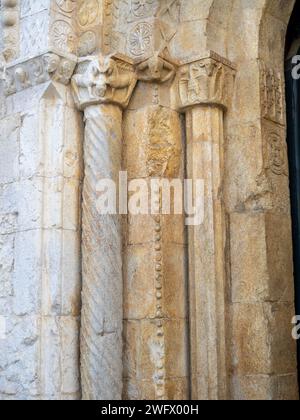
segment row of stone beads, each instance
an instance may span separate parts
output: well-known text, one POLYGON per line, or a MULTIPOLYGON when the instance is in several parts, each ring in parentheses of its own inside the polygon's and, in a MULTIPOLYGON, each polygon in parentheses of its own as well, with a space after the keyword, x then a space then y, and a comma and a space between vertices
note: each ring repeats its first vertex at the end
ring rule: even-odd
POLYGON ((105 14, 104 35, 104 43, 105 51, 107 54, 111 52, 112 45, 111 44, 112 40, 113 26, 113 10, 114 4, 113 0, 106 0, 105 5, 105 14))
MULTIPOLYGON (((162 294, 163 292, 163 265, 162 242, 162 232, 161 215, 154 216, 155 226, 155 279, 156 301, 156 327, 157 340, 160 350, 160 356, 157 361, 155 376, 156 378, 156 396, 157 400, 162 400, 166 399, 165 390, 165 340, 163 322, 162 294)), ((160 210, 161 208, 161 195, 160 197, 160 210)))
POLYGON ((1 22, 3 30, 2 34, 4 42, 4 46, 3 55, 7 63, 17 58, 19 51, 19 19, 20 7, 19 0, 1 0, 0 5, 2 2, 1 9, 1 22))
POLYGON ((153 83, 153 96, 152 101, 153 105, 159 105, 159 87, 157 83, 153 83))

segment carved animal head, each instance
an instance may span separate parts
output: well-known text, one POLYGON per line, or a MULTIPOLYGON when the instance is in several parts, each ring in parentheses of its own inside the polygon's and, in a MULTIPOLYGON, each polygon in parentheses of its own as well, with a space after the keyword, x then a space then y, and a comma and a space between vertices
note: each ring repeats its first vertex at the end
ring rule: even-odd
POLYGON ((113 87, 114 81, 117 77, 118 73, 117 65, 111 57, 107 56, 91 63, 90 68, 91 75, 92 81, 92 89, 94 95, 101 98, 105 96, 107 91, 108 87, 113 87))
POLYGON ((161 78, 163 70, 164 66, 163 60, 160 58, 158 54, 154 54, 148 61, 148 66, 150 73, 150 75, 156 80, 161 78))
POLYGON ((50 54, 46 54, 43 59, 44 59, 45 67, 46 67, 46 71, 51 74, 52 73, 54 73, 57 69, 59 65, 60 59, 56 54, 48 53, 50 54))

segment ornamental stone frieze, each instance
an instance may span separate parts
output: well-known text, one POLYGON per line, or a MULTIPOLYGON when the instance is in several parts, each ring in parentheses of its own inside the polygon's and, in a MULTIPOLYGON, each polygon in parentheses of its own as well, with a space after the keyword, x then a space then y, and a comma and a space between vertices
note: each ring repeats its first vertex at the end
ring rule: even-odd
POLYGON ((22 90, 51 80, 56 81, 65 85, 69 83, 74 71, 77 61, 77 57, 70 55, 62 55, 59 51, 53 50, 27 60, 19 60, 8 64, 2 63, 2 78, 4 85, 4 91, 7 96, 11 95, 22 90))
POLYGON ((95 94, 95 89, 98 82, 93 85, 93 80, 97 78, 97 66, 100 75, 102 65, 103 73, 103 77, 110 72, 107 94, 103 101, 108 102, 119 103, 123 107, 127 106, 134 87, 137 80, 150 83, 161 84, 172 81, 175 77, 178 64, 172 60, 164 58, 162 55, 157 53, 141 62, 132 60, 120 54, 110 56, 115 58, 115 61, 108 59, 100 64, 99 60, 90 56, 78 60, 77 57, 69 54, 63 54, 56 49, 26 60, 18 60, 11 63, 6 63, 4 59, 0 62, 1 75, 1 79, 4 85, 4 90, 6 97, 25 89, 52 80, 67 85, 70 81, 78 62, 77 73, 73 81, 78 80, 77 88, 73 83, 78 103, 84 102, 80 107, 86 103, 97 101, 97 99, 102 99, 100 95, 95 94), (84 71, 86 74, 79 74, 84 71), (97 65, 94 61, 98 61, 97 65), (124 74, 128 71, 127 75, 124 74))

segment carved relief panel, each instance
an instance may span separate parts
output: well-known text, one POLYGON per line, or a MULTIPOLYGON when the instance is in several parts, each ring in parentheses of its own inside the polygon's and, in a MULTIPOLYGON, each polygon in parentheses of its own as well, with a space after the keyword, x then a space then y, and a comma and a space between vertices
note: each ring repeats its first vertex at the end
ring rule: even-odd
MULTIPOLYGON (((168 0, 161 2, 157 0, 79 0, 77 3, 77 10, 75 19, 78 33, 78 54, 80 57, 91 55, 100 51, 106 55, 115 52, 126 54, 138 60, 150 56, 154 51, 161 52, 165 50, 169 43, 176 33, 179 20, 179 8, 180 4, 179 0, 168 0)), ((72 4, 62 6, 68 10, 72 9, 72 4)))
POLYGON ((264 120, 262 127, 263 131, 262 135, 263 143, 263 157, 264 173, 269 186, 271 202, 272 208, 284 213, 289 214, 290 209, 289 192, 288 163, 286 136, 286 129, 283 127, 270 121, 264 120))
POLYGON ((143 18, 154 16, 158 6, 158 0, 130 0, 130 12, 128 17, 128 21, 143 18))
POLYGON ((110 12, 111 20, 115 21, 111 29, 111 34, 110 48, 129 55, 138 60, 152 55, 154 51, 161 52, 165 49, 170 41, 174 36, 176 32, 179 19, 179 0, 167 0, 163 2, 156 0, 115 0, 110 7, 110 12))
POLYGON ((262 128, 264 172, 266 178, 269 185, 270 195, 272 203, 272 207, 278 211, 288 214, 289 210, 288 162, 285 123, 284 77, 282 72, 269 68, 262 61, 260 64, 260 91, 261 111, 263 120, 262 123, 262 128))
POLYGON ((264 139, 265 143, 265 169, 269 170, 275 175, 284 175, 288 176, 287 151, 286 143, 284 134, 281 130, 271 129, 266 130, 264 139))
POLYGON ((127 0, 80 0, 78 4, 76 21, 78 30, 78 55, 81 57, 87 56, 99 52, 105 54, 109 54, 115 52, 125 53, 120 46, 121 39, 119 30, 120 22, 125 20, 125 15, 127 12, 127 0))
POLYGON ((272 69, 268 68, 263 64, 261 64, 260 79, 261 90, 260 88, 262 114, 263 118, 267 119, 276 123, 283 125, 285 124, 284 111, 284 80, 283 75, 279 72, 272 69))
POLYGON ((78 40, 78 56, 84 56, 93 54, 100 45, 101 39, 101 33, 102 13, 102 2, 99 2, 99 0, 80 0, 77 4, 77 13, 76 22, 78 30, 79 39, 78 40))
POLYGON ((30 57, 34 55, 39 55, 52 48, 56 49, 63 53, 76 54, 77 50, 77 40, 74 19, 77 4, 75 0, 57 0, 45 1, 25 0, 24 5, 22 1, 21 19, 20 26, 21 30, 20 47, 20 56, 24 58, 30 57))

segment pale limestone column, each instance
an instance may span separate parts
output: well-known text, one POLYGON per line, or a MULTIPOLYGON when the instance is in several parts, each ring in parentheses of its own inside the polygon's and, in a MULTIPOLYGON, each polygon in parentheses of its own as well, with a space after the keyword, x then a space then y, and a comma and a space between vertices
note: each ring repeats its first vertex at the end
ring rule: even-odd
POLYGON ((117 215, 102 215, 98 212, 97 203, 99 196, 97 185, 102 178, 112 180, 118 185, 122 153, 122 108, 126 107, 136 82, 132 64, 124 58, 117 57, 96 57, 84 61, 79 65, 78 72, 72 79, 75 99, 80 109, 84 110, 85 122, 84 158, 85 166, 83 193, 82 252, 82 305, 81 328, 81 371, 83 399, 102 400, 112 400, 121 399, 122 391, 122 346, 123 290, 122 263, 122 238, 121 217, 117 215))
POLYGON ((233 72, 231 64, 210 52, 206 58, 197 59, 193 62, 184 64, 179 71, 178 92, 180 107, 186 114, 187 154, 187 178, 195 180, 200 179, 204 181, 204 220, 199 226, 190 226, 188 230, 189 268, 190 325, 192 398, 196 400, 215 400, 227 398, 226 337, 226 310, 225 306, 226 284, 225 254, 226 238, 226 221, 223 202, 222 192, 224 172, 224 131, 223 124, 224 114, 227 104, 226 89, 232 80, 233 72))
MULTIPOLYGON (((124 277, 124 399, 185 400, 189 397, 188 340, 186 254, 186 241, 183 214, 174 214, 172 207, 171 214, 162 214, 163 200, 161 196, 158 214, 128 215, 124 277)), ((178 182, 181 187, 184 175, 183 117, 170 106, 170 93, 175 71, 174 65, 162 57, 156 55, 137 66, 139 81, 124 119, 125 159, 124 166, 128 172, 128 182, 141 178, 149 188, 152 180, 178 182)), ((146 205, 146 211, 151 210, 149 201, 146 205)), ((129 190, 129 201, 133 193, 129 190)), ((168 195, 168 187, 163 192, 168 195)))

